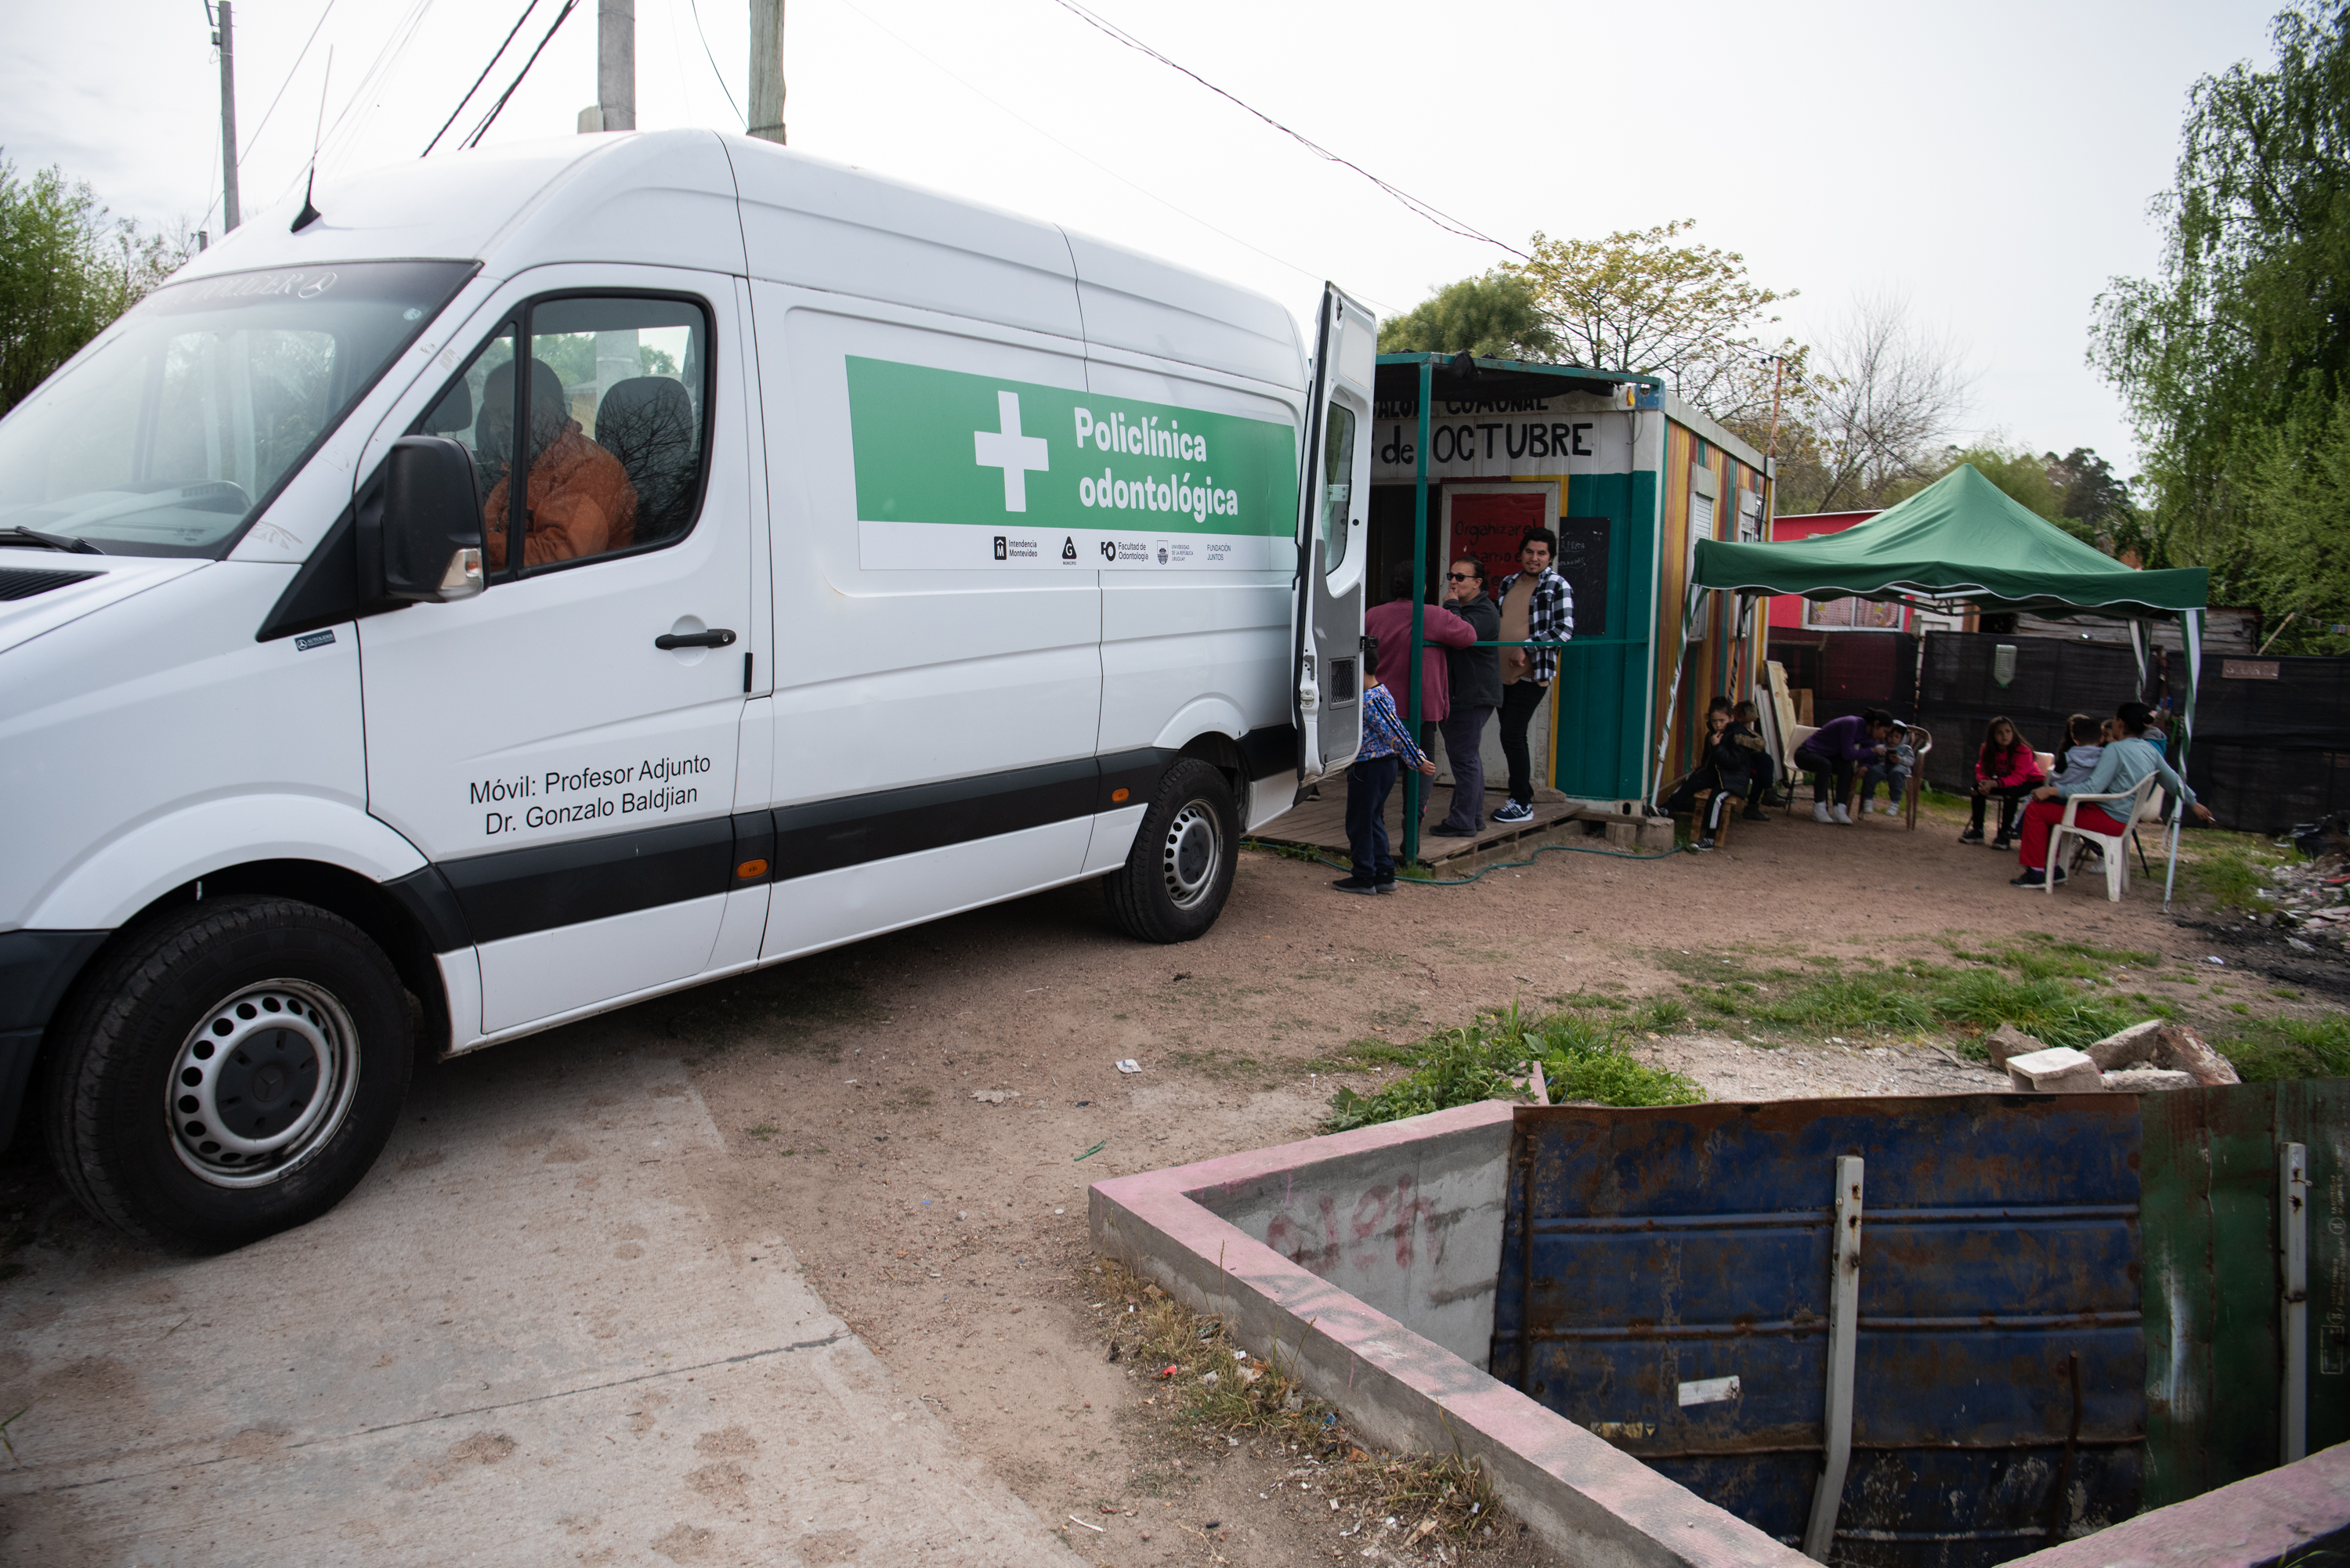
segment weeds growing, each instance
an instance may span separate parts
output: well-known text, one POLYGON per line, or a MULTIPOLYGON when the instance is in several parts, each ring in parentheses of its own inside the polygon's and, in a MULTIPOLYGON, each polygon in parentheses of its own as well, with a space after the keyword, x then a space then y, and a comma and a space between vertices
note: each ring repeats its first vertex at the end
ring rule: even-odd
POLYGON ((1458 1453, 1441 1456, 1382 1453, 1359 1443, 1345 1428, 1337 1412, 1306 1392, 1276 1346, 1267 1357, 1253 1356, 1234 1343, 1223 1319, 1194 1312, 1118 1262, 1101 1259, 1083 1276, 1086 1289, 1099 1295, 1095 1307, 1114 1360, 1128 1363, 1133 1376, 1152 1388, 1146 1400, 1167 1406, 1177 1421, 1220 1449, 1239 1439, 1271 1448, 1295 1466, 1290 1474, 1306 1493, 1336 1503, 1332 1521, 1347 1521, 1347 1536, 1372 1525, 1387 1545, 1400 1546, 1437 1535, 1465 1542, 1500 1534, 1503 1517, 1490 1480, 1478 1463, 1458 1453))
POLYGON ((1625 1106, 1690 1103, 1705 1098, 1696 1085, 1683 1075, 1641 1064, 1627 1049, 1627 1038, 1670 1032, 1687 1024, 1688 1009, 1674 998, 1643 1003, 1620 1018, 1571 1010, 1540 1018, 1526 1018, 1515 1005, 1404 1048, 1410 1070, 1368 1095, 1342 1087, 1334 1097, 1325 1129, 1336 1132, 1489 1099, 1523 1098, 1526 1063, 1540 1059, 1554 1101, 1582 1100, 1625 1106))

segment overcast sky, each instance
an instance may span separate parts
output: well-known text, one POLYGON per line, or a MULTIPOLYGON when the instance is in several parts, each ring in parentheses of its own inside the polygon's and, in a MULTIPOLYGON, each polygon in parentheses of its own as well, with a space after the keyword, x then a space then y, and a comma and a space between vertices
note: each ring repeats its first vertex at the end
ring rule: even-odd
MULTIPOLYGON (((1091 0, 1093 8, 1237 97, 1487 234, 1523 246, 1533 231, 1582 236, 1694 218, 1697 240, 1743 253, 1758 283, 1799 290, 1784 327, 1806 337, 1870 290, 1906 296, 1918 322, 1960 338, 1981 372, 1971 427, 2040 449, 2093 445, 2126 470, 2134 447, 2116 400, 2083 361, 2094 298, 2110 276, 2151 271, 2159 244, 2146 204, 2170 179, 2188 90, 2198 76, 2267 55, 2270 0, 2040 0, 1959 7, 1846 4, 1680 4, 1669 6, 1091 0)), ((1390 314, 1507 255, 1416 218, 1388 195, 1048 0, 790 0, 786 49, 789 139, 795 147, 1118 239, 1275 294, 1306 320, 1326 276, 1390 314)), ((54 163, 140 220, 219 228, 218 78, 201 0, 99 0, 13 10, 0 71, 0 149, 23 170, 54 163)), ((513 26, 523 0, 248 0, 235 7, 244 205, 265 206, 297 185, 324 104, 326 176, 418 156, 513 26)), ((639 126, 742 129, 748 26, 740 0, 637 0, 639 126)), ((596 0, 581 0, 488 133, 493 141, 568 134, 595 96, 596 0)), ((562 0, 543 0, 453 133, 468 133, 556 16, 562 0)))

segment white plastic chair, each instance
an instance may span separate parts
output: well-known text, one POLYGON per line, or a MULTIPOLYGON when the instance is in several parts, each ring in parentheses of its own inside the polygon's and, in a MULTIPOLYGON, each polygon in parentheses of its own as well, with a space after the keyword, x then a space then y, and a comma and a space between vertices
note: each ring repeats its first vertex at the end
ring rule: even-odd
POLYGON ((2074 794, 2066 800, 2062 821, 2052 826, 2043 868, 2043 886, 2053 892, 2059 879, 2061 843, 2067 835, 2091 842, 2097 846, 2106 873, 2108 901, 2119 902, 2129 881, 2127 843, 2159 775, 2150 774, 2130 791, 2106 794, 2074 794), (2101 805, 2108 816, 2123 825, 2120 832, 2108 835, 2075 822, 2078 808, 2084 804, 2101 805), (2106 803, 2128 801, 2126 806, 2117 811, 2106 803))

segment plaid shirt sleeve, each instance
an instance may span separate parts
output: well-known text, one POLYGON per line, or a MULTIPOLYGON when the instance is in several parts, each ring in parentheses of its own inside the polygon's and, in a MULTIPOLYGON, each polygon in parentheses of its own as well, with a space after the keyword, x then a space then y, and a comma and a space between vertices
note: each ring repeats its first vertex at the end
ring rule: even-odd
MULTIPOLYGON (((1571 641, 1574 627, 1572 590, 1565 577, 1547 570, 1538 581, 1530 598, 1528 618, 1528 641, 1571 641)), ((1559 658, 1556 649, 1533 649, 1530 673, 1534 680, 1546 683, 1555 678, 1559 658)))
POLYGON ((1391 694, 1383 684, 1367 690, 1363 703, 1363 739, 1357 753, 1360 759, 1372 760, 1391 755, 1400 757, 1408 767, 1419 768, 1426 760, 1398 715, 1391 694))

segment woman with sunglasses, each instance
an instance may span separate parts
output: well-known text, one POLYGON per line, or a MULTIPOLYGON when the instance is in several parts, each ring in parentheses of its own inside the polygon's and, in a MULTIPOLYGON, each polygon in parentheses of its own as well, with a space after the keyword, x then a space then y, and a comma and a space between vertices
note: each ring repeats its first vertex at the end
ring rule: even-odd
MULTIPOLYGON (((1472 837, 1483 828, 1484 781, 1482 752, 1482 735, 1503 699, 1499 649, 1466 646, 1448 650, 1451 709, 1440 726, 1454 781, 1451 810, 1430 834, 1449 837, 1472 837)), ((1500 607, 1487 595, 1484 570, 1475 559, 1463 557, 1449 565, 1444 608, 1470 625, 1479 643, 1492 643, 1500 637, 1500 607)))

